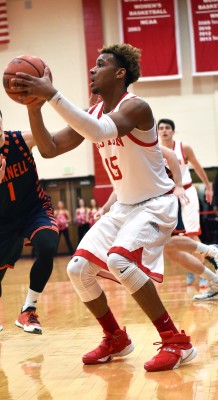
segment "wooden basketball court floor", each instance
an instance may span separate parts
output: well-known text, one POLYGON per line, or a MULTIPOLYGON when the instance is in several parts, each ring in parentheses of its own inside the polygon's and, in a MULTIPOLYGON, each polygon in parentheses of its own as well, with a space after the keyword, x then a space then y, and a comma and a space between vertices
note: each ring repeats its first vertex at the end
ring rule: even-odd
POLYGON ((38 312, 43 331, 42 336, 25 333, 13 324, 24 301, 28 287, 31 259, 22 259, 18 262, 14 271, 8 270, 3 285, 3 294, 1 312, 4 329, 0 334, 0 400, 52 400, 137 400, 172 400, 214 400, 218 396, 218 301, 202 302, 193 302, 192 297, 197 291, 197 285, 187 288, 185 282, 185 273, 183 269, 167 264, 164 284, 157 285, 158 290, 167 309, 179 328, 190 334, 198 352, 197 357, 191 362, 173 371, 146 373, 143 368, 144 362, 154 356, 158 347, 151 344, 160 339, 152 325, 132 299, 120 285, 101 279, 102 286, 106 291, 111 307, 121 326, 125 326, 135 345, 135 350, 128 356, 103 365, 84 366, 81 361, 81 356, 95 347, 101 341, 102 333, 100 328, 81 302, 74 291, 66 273, 67 257, 56 257, 52 276, 39 301, 38 312))

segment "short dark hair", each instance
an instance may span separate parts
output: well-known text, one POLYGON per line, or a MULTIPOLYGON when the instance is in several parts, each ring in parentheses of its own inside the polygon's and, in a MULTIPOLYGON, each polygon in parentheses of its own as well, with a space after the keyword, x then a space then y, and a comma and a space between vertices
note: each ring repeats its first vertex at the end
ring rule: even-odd
POLYGON ((114 55, 117 63, 118 67, 125 68, 126 70, 126 79, 125 83, 127 88, 131 83, 135 82, 139 79, 141 71, 140 70, 140 66, 141 50, 128 44, 115 44, 117 45, 112 45, 107 47, 105 46, 101 49, 98 51, 102 54, 106 53, 114 55))
POLYGON ((162 123, 170 125, 173 131, 175 131, 175 124, 173 120, 164 118, 159 120, 157 125, 159 129, 159 125, 162 123))

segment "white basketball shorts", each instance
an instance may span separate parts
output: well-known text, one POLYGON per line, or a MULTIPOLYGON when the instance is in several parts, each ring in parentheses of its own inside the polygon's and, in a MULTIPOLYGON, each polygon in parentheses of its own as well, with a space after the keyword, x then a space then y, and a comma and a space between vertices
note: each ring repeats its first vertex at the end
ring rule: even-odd
POLYGON ((188 236, 199 236, 201 233, 200 223, 199 206, 199 201, 196 188, 192 185, 190 188, 186 189, 186 194, 189 199, 190 203, 182 207, 182 218, 183 222, 186 232, 185 234, 188 236))
POLYGON ((170 238, 171 234, 177 223, 178 207, 178 200, 174 194, 170 194, 154 198, 135 205, 127 205, 117 202, 113 204, 109 212, 102 216, 86 234, 81 241, 73 257, 80 255, 96 265, 96 274, 106 277, 110 277, 107 265, 107 255, 115 252, 136 263, 140 269, 144 271, 148 276, 159 282, 162 282, 164 269, 163 252, 163 247, 170 238))

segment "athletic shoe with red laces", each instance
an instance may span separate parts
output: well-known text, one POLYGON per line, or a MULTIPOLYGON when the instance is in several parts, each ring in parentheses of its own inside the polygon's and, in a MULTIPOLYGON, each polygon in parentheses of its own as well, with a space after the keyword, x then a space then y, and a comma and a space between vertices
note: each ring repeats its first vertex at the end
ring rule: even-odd
POLYGON ((157 342, 153 344, 161 344, 158 355, 155 356, 149 361, 144 364, 144 369, 149 372, 159 371, 172 370, 178 368, 180 364, 185 363, 190 361, 197 355, 197 351, 192 345, 190 341, 190 337, 186 335, 182 329, 181 333, 174 334, 173 331, 168 331, 160 333, 161 338, 163 342, 157 342))
POLYGON ((38 320, 38 315, 35 313, 36 309, 35 307, 28 307, 25 311, 21 312, 18 318, 15 322, 15 325, 19 327, 24 329, 24 331, 29 333, 40 334, 42 333, 42 329, 38 320))
POLYGON ((105 363, 111 361, 115 357, 121 357, 126 355, 130 353, 134 350, 134 345, 131 340, 127 333, 124 327, 123 330, 119 329, 112 334, 104 331, 105 337, 104 335, 103 340, 97 348, 83 356, 82 360, 84 364, 100 364, 105 363))

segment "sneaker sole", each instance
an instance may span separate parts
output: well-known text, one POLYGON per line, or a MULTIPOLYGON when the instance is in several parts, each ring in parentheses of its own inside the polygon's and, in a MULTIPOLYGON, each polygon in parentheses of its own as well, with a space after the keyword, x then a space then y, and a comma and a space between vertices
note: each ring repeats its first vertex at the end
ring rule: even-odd
POLYGON ((111 355, 110 355, 106 357, 101 359, 95 360, 87 359, 86 360, 83 356, 82 361, 85 365, 91 365, 102 364, 110 362, 112 359, 111 355))
POLYGON ((16 319, 15 324, 16 326, 23 329, 25 332, 35 334, 42 334, 42 329, 38 327, 28 327, 22 324, 17 320, 16 319))
POLYGON ((193 346, 192 351, 188 356, 183 359, 181 358, 177 364, 172 368, 173 370, 179 368, 180 365, 183 364, 184 364, 190 361, 196 357, 197 353, 195 346, 194 348, 193 346))
POLYGON ((127 355, 131 353, 134 349, 134 345, 132 342, 131 344, 125 347, 121 352, 109 355, 109 356, 99 359, 96 360, 92 359, 94 360, 89 359, 85 359, 85 357, 82 358, 82 360, 85 365, 89 365, 102 364, 110 362, 115 357, 122 357, 127 355))
POLYGON ((124 348, 124 350, 120 351, 122 352, 116 353, 111 355, 112 359, 114 357, 122 357, 127 355, 131 353, 134 349, 134 345, 131 341, 131 344, 124 348))
POLYGON ((206 297, 202 298, 201 296, 201 298, 197 296, 197 295, 193 297, 193 300, 202 301, 218 300, 218 293, 215 294, 210 296, 211 297, 206 297))

